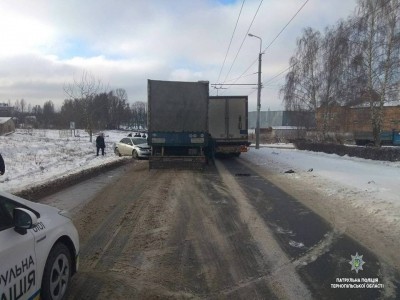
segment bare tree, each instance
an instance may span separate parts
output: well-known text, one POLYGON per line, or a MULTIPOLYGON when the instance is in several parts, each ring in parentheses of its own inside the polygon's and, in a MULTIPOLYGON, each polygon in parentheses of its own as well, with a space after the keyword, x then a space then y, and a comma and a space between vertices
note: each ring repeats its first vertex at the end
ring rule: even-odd
POLYGON ((43 106, 43 112, 42 114, 43 124, 45 128, 49 128, 48 127, 53 125, 55 115, 55 111, 53 102, 50 100, 48 101, 46 101, 43 106))
POLYGON ((25 100, 22 98, 20 101, 20 105, 21 113, 23 114, 25 111, 26 105, 27 105, 25 100))
POLYGON ((42 114, 43 112, 43 111, 40 105, 35 105, 32 109, 32 113, 36 116, 38 116, 42 114))
POLYGON ((315 111, 318 106, 318 101, 320 85, 320 80, 319 75, 321 71, 321 66, 320 57, 318 56, 321 43, 321 36, 319 32, 314 30, 311 28, 306 28, 303 33, 303 35, 297 42, 296 54, 289 60, 292 67, 286 78, 286 84, 281 88, 281 93, 283 96, 283 101, 287 110, 310 111, 315 111))
POLYGON ((14 109, 16 112, 20 112, 21 110, 20 101, 17 99, 14 104, 14 109))
POLYGON ((147 126, 147 106, 145 102, 138 101, 133 104, 131 109, 132 113, 132 121, 131 123, 137 128, 146 128, 147 126))
POLYGON ((125 89, 123 89, 119 88, 114 91, 111 92, 109 96, 110 100, 110 109, 109 113, 110 117, 110 123, 112 127, 119 128, 123 119, 125 118, 126 112, 128 109, 129 111, 128 97, 125 89))
POLYGON ((325 110, 326 124, 323 131, 328 130, 328 119, 331 115, 331 108, 335 105, 345 106, 349 107, 354 106, 368 107, 370 112, 369 118, 376 146, 380 145, 380 134, 383 123, 383 116, 384 106, 399 99, 400 71, 400 0, 358 0, 358 10, 346 22, 340 21, 338 25, 327 30, 322 40, 319 33, 310 28, 305 29, 302 36, 297 42, 296 54, 290 60, 291 68, 286 77, 286 81, 281 91, 286 109, 291 110, 313 110, 322 105, 325 110))
POLYGON ((88 131, 90 138, 90 142, 92 142, 93 130, 94 125, 93 114, 93 108, 92 103, 95 96, 102 91, 104 91, 104 87, 100 80, 95 78, 90 72, 84 71, 80 79, 74 78, 73 82, 69 84, 64 84, 64 91, 70 99, 79 99, 82 101, 82 105, 83 113, 85 117, 86 125, 86 130, 88 131))
POLYGON ((398 88, 400 81, 399 75, 400 59, 400 0, 359 0, 359 11, 360 25, 357 29, 355 38, 357 42, 356 52, 354 57, 358 67, 362 69, 366 79, 366 83, 363 87, 360 97, 367 103, 370 109, 370 117, 372 130, 376 147, 380 145, 380 134, 383 121, 383 109, 385 104, 397 100, 399 92, 398 88))
POLYGON ((320 73, 320 108, 322 115, 322 132, 324 137, 326 137, 326 133, 335 128, 330 128, 331 124, 330 120, 334 114, 335 107, 342 104, 345 96, 343 85, 346 85, 347 79, 344 75, 345 73, 347 57, 349 56, 349 31, 344 21, 340 21, 335 27, 327 28, 321 45, 322 69, 320 73))
POLYGON ((128 96, 126 90, 121 88, 119 88, 115 90, 115 93, 116 97, 122 101, 126 101, 128 100, 128 96))

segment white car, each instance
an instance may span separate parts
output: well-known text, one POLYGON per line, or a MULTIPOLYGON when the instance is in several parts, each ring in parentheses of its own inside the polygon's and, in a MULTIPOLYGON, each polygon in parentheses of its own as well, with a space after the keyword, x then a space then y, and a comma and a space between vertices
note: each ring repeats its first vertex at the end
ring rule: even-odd
POLYGON ((48 300, 63 299, 66 294, 72 275, 78 270, 79 260, 79 239, 77 231, 66 212, 50 206, 32 202, 4 192, 0 192, 0 299, 41 299, 48 300))
POLYGON ((123 155, 131 156, 136 159, 143 158, 147 158, 149 157, 151 153, 151 149, 149 145, 147 144, 147 140, 146 138, 138 137, 127 137, 122 139, 121 140, 121 141, 115 144, 114 149, 115 154, 119 156, 125 156, 123 155))

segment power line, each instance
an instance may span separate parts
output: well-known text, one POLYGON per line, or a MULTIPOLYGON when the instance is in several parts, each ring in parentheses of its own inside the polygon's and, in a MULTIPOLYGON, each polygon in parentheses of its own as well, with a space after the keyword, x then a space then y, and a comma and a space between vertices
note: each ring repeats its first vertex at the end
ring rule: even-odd
POLYGON ((270 47, 281 34, 293 20, 304 7, 308 2, 310 0, 306 0, 303 4, 293 16, 289 21, 282 29, 278 34, 270 43, 263 51, 264 53, 270 47))
MULTIPOLYGON (((282 71, 265 82, 262 83, 263 87, 264 86, 271 82, 275 79, 277 78, 289 70, 297 64, 299 62, 297 62, 292 65, 291 65, 282 71)), ((255 92, 253 91, 247 96, 249 96, 255 92)))
POLYGON ((217 81, 218 83, 220 78, 220 77, 226 61, 227 56, 229 52, 234 35, 236 31, 237 26, 239 21, 244 4, 246 0, 243 0, 238 17, 232 34, 227 51, 225 55, 225 57, 223 63, 221 67, 217 81))
MULTIPOLYGON (((276 36, 268 45, 262 52, 265 52, 277 39, 288 26, 299 13, 302 10, 309 0, 306 0, 296 12, 292 17, 286 24, 282 29, 276 36)), ((245 76, 245 75, 248 71, 258 60, 257 58, 244 72, 240 75, 234 83, 241 78, 245 76)))
POLYGON ((226 81, 226 83, 233 82, 231 81, 236 81, 241 78, 243 77, 247 77, 252 76, 258 74, 258 72, 253 72, 255 73, 252 73, 245 75, 241 77, 239 77, 232 79, 226 81))
POLYGON ((263 0, 261 0, 259 5, 251 22, 247 31, 237 52, 235 57, 227 74, 226 75, 224 80, 223 83, 225 83, 228 77, 230 72, 231 72, 232 68, 235 63, 238 56, 244 43, 255 19, 263 2, 263 0))

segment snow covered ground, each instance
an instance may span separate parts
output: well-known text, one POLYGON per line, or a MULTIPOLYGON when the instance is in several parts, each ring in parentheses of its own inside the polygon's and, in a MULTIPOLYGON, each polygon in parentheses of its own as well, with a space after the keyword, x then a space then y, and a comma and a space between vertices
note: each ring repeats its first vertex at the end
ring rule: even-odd
POLYGON ((96 156, 96 150, 95 143, 96 135, 93 136, 93 142, 89 142, 89 136, 84 130, 77 130, 74 135, 68 130, 19 130, 12 134, 7 136, 0 136, 0 152, 5 162, 6 168, 5 174, 0 177, 0 189, 8 192, 15 193, 24 189, 43 183, 47 181, 81 171, 85 169, 108 163, 114 160, 123 159, 116 156, 113 151, 113 143, 117 142, 123 137, 127 136, 128 132, 118 131, 105 131, 105 139, 106 145, 105 152, 105 156, 96 156))
MULTIPOLYGON (((392 162, 376 161, 352 157, 306 151, 302 151, 289 147, 261 145, 259 150, 252 148, 248 153, 244 154, 243 158, 274 174, 279 174, 280 178, 288 183, 296 181, 299 185, 319 192, 322 196, 317 205, 331 215, 333 219, 342 217, 345 223, 352 219, 355 224, 359 221, 364 236, 375 230, 390 242, 398 243, 400 235, 400 162, 392 162), (284 173, 292 169, 295 173, 284 173)), ((310 200, 311 206, 315 204, 310 200)), ((354 226, 348 224, 344 226, 354 226)))
MULTIPOLYGON (((301 151, 288 147, 284 148, 282 145, 261 145, 259 150, 253 149, 247 154, 247 158, 254 163, 280 173, 290 170, 296 171, 293 176, 296 178, 304 177, 310 179, 317 177, 331 181, 325 188, 326 193, 336 193, 338 189, 342 189, 351 190, 352 196, 355 194, 368 194, 367 196, 360 199, 355 200, 356 204, 365 205, 378 201, 388 203, 395 205, 400 205, 400 162, 390 162, 376 161, 344 156, 307 151, 301 151)), ((372 209, 373 205, 366 205, 372 209)))
MULTIPOLYGON (((289 180, 301 182, 307 185, 312 185, 330 199, 331 208, 337 205, 349 210, 361 212, 366 219, 370 217, 378 221, 383 231, 390 232, 391 236, 400 236, 400 162, 383 162, 304 151, 295 150, 290 144, 270 145, 264 145, 258 150, 253 148, 247 153, 242 155, 243 159, 247 160, 269 171, 278 174, 289 180), (291 169, 296 173, 289 174, 283 173, 291 169)), ((77 131, 76 136, 70 135, 70 131, 46 130, 18 130, 9 136, 0 136, 0 151, 5 161, 6 171, 4 175, 0 177, 0 189, 12 193, 58 178, 119 159, 113 152, 113 143, 117 142, 123 137, 127 136, 128 132, 120 131, 105 131, 106 151, 106 156, 96 156, 95 140, 96 136, 93 137, 93 143, 89 142, 89 136, 83 131, 77 131)))

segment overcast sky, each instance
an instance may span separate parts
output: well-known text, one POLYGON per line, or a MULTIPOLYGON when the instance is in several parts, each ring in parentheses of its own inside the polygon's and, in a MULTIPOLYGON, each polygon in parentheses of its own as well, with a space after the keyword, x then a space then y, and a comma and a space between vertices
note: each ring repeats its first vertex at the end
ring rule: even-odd
MULTIPOLYGON (((245 0, 235 34, 223 69, 221 70, 231 37, 244 0, 36 0, 0 0, 0 102, 12 102, 23 98, 27 103, 43 105, 45 101, 52 100, 58 109, 67 97, 63 90, 63 85, 71 83, 85 72, 90 73, 111 89, 123 88, 127 91, 129 102, 147 101, 147 79, 189 81, 207 80, 210 84, 226 82, 231 83, 245 72, 245 77, 235 83, 257 83, 257 61, 261 40, 246 36, 247 31, 262 38, 262 49, 266 48, 306 1, 304 0, 245 0), (250 25, 261 2, 262 3, 250 29, 250 25), (237 54, 243 41, 241 51, 237 54)), ((321 30, 327 26, 334 25, 339 19, 348 17, 355 10, 356 0, 309 0, 302 10, 263 55, 262 81, 266 82, 289 66, 288 61, 294 50, 297 38, 306 26, 321 30)), ((261 110, 283 110, 282 101, 279 97, 279 90, 284 78, 284 74, 262 89, 261 110)), ((253 86, 237 86, 224 90, 218 90, 219 95, 249 95, 249 111, 256 110, 256 93, 253 86)), ((210 95, 216 95, 218 91, 210 86, 210 95)))

